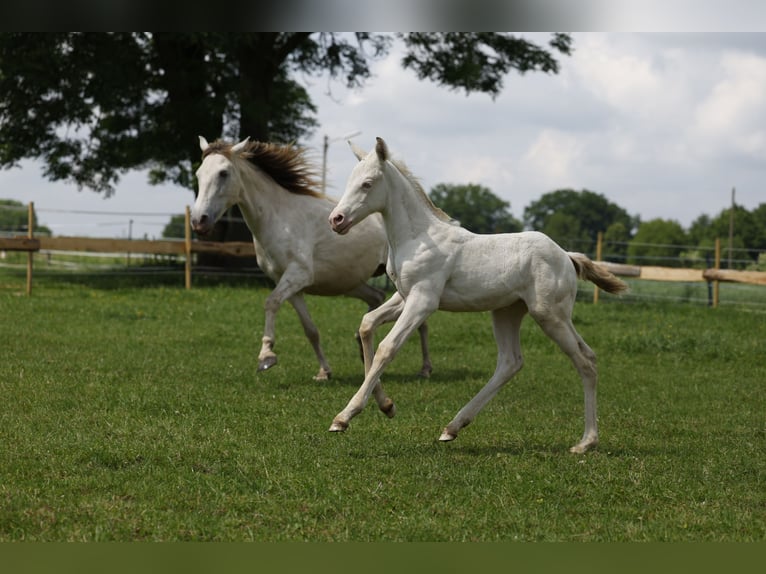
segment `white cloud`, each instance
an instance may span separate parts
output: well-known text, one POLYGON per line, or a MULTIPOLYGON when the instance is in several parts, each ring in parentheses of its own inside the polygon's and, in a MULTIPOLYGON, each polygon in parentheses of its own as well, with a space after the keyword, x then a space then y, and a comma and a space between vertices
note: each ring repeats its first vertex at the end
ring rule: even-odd
POLYGON ((546 191, 558 188, 573 186, 579 177, 575 174, 577 169, 582 169, 584 145, 582 139, 567 133, 552 129, 547 129, 542 131, 527 151, 522 159, 525 169, 534 173, 535 178, 546 191))
POLYGON ((744 53, 726 52, 720 58, 720 77, 706 97, 696 107, 694 116, 695 122, 691 134, 700 142, 699 151, 708 156, 715 156, 721 154, 744 154, 760 160, 766 160, 766 111, 764 107, 764 94, 766 94, 766 58, 744 53))

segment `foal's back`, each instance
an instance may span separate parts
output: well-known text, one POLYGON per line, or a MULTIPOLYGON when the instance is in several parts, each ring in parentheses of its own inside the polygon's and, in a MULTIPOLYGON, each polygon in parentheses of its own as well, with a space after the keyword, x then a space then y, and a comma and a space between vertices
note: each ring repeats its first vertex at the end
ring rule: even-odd
POLYGON ((546 235, 533 231, 517 233, 484 235, 472 233, 464 229, 454 228, 460 242, 448 267, 448 275, 440 302, 440 309, 452 311, 486 311, 506 307, 521 299, 530 306, 543 299, 550 303, 573 302, 576 294, 577 284, 575 269, 566 252, 546 235))

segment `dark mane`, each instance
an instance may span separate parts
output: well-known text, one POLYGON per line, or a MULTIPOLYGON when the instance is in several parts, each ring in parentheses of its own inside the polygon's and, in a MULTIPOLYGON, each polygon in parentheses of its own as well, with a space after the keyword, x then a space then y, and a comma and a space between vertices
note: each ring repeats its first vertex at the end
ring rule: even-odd
POLYGON ((319 179, 315 168, 305 157, 308 150, 291 145, 284 145, 254 141, 249 141, 239 154, 232 154, 231 150, 233 144, 220 140, 216 140, 209 145, 202 155, 202 160, 210 154, 219 153, 233 161, 235 155, 246 160, 270 176, 274 181, 287 190, 293 193, 318 197, 325 197, 319 190, 320 186, 319 179))

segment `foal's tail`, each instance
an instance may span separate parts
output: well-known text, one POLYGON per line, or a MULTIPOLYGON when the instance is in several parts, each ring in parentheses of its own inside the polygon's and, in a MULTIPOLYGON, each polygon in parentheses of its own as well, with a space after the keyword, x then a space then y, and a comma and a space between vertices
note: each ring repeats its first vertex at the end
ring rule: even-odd
POLYGON ((608 293, 617 294, 628 290, 628 285, 602 266, 595 263, 584 254, 568 252, 567 254, 574 265, 577 275, 581 279, 586 280, 591 282, 608 293))

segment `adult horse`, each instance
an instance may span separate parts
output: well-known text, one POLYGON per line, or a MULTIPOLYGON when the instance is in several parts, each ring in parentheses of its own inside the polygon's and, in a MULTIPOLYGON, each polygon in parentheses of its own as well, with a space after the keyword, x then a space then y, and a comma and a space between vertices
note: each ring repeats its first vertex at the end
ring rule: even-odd
MULTIPOLYGON (((265 324, 259 356, 259 372, 277 364, 277 356, 274 351, 276 314, 284 301, 289 301, 297 313, 305 333, 313 348, 320 366, 316 379, 325 380, 331 377, 331 370, 320 344, 319 333, 308 311, 303 294, 335 296, 345 295, 364 300, 370 309, 378 307, 385 298, 384 292, 366 283, 387 261, 387 243, 381 221, 373 218, 351 238, 340 238, 328 228, 326 221, 336 202, 315 191, 316 179, 314 171, 305 158, 305 150, 295 147, 245 140, 233 145, 220 140, 209 143, 200 135, 202 162, 196 173, 200 189, 191 214, 192 228, 203 237, 227 209, 237 203, 252 234, 259 267, 277 284, 265 301, 265 324)), ((423 358, 422 376, 429 376, 431 368, 427 347, 427 330, 425 325, 421 331, 423 358)))
POLYGON ((483 389, 459 411, 440 436, 440 441, 451 441, 522 367, 523 362, 519 338, 521 321, 528 313, 571 359, 583 382, 585 401, 585 428, 582 440, 569 450, 580 454, 598 443, 596 404, 597 375, 595 354, 575 330, 571 318, 579 278, 591 281, 607 292, 619 293, 628 286, 582 254, 566 252, 544 234, 536 232, 488 235, 477 235, 451 223, 448 216, 432 203, 416 180, 402 164, 391 159, 385 142, 378 137, 375 149, 368 154, 351 146, 360 161, 350 175, 344 194, 328 218, 331 226, 338 234, 346 234, 372 214, 382 213, 389 243, 390 273, 397 288, 397 296, 364 317, 360 328, 365 362, 365 378, 359 390, 333 421, 330 431, 345 431, 351 419, 363 409, 372 393, 392 411, 393 405, 380 388, 379 378, 407 337, 437 309, 452 311, 491 311, 498 352, 495 372, 483 389), (373 332, 377 323, 395 318, 397 322, 373 353, 373 332))

